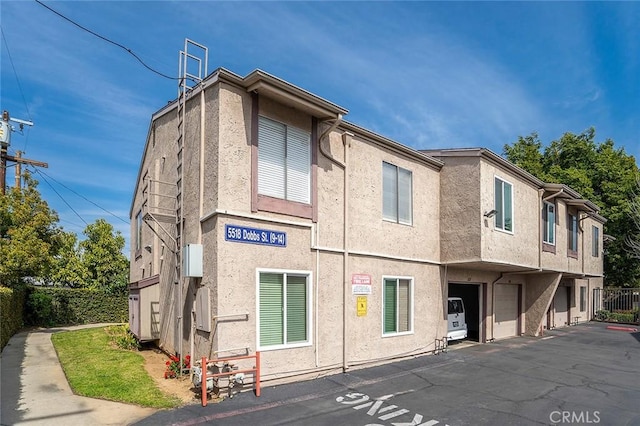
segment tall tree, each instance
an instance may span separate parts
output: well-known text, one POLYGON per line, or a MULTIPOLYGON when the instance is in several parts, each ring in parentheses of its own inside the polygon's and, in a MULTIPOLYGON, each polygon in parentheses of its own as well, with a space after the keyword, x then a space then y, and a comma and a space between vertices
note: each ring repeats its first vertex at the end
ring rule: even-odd
POLYGON ((80 247, 82 251, 82 261, 88 273, 89 287, 113 293, 125 293, 128 285, 129 260, 121 253, 126 242, 120 232, 114 232, 113 226, 104 219, 99 219, 94 223, 88 225, 84 232, 86 239, 80 242, 80 247))
POLYGON ((634 193, 634 197, 631 203, 631 210, 630 215, 634 225, 633 230, 626 236, 626 242, 631 256, 638 260, 640 263, 640 178, 638 178, 636 186, 636 190, 634 193))
POLYGON ((83 261, 82 251, 75 233, 62 233, 60 237, 60 248, 58 254, 54 256, 49 276, 47 277, 47 281, 56 285, 70 287, 81 288, 88 287, 90 283, 88 270, 83 261))
POLYGON ((628 234, 633 230, 632 207, 634 185, 639 174, 639 170, 634 157, 625 153, 623 148, 617 149, 613 141, 609 139, 601 143, 595 142, 595 130, 591 128, 581 134, 565 133, 560 139, 552 141, 547 147, 543 148, 535 133, 527 137, 520 137, 518 141, 512 145, 505 145, 503 153, 507 159, 538 177, 545 182, 566 184, 579 192, 582 196, 595 202, 601 209, 601 214, 608 220, 605 226, 605 233, 616 238, 607 244, 607 254, 605 258, 605 284, 617 286, 640 286, 640 263, 633 258, 626 242, 628 234))
POLYGON ((13 188, 0 198, 0 285, 9 286, 19 285, 22 279, 26 277, 40 278, 47 275, 60 244, 59 238, 62 231, 57 224, 58 216, 41 197, 37 189, 38 182, 25 172, 24 179, 24 185, 22 189, 13 188))

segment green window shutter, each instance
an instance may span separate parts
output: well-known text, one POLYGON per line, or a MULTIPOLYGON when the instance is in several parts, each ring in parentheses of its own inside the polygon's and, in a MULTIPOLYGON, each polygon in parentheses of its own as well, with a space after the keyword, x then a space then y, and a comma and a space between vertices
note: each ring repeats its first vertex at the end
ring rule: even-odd
POLYGON ((283 274, 261 273, 260 276, 259 302, 260 316, 260 346, 278 345, 284 343, 283 308, 283 274))
POLYGON ((307 335, 307 277, 303 276, 295 276, 287 275, 286 298, 286 312, 287 330, 286 343, 304 342, 308 340, 307 335))
POLYGON ((397 306, 396 280, 392 279, 385 279, 384 284, 384 333, 391 333, 397 331, 396 322, 397 314, 396 316, 397 306))
POLYGON ((410 310, 411 306, 410 299, 410 281, 405 279, 400 279, 398 287, 398 331, 403 332, 410 331, 410 310))

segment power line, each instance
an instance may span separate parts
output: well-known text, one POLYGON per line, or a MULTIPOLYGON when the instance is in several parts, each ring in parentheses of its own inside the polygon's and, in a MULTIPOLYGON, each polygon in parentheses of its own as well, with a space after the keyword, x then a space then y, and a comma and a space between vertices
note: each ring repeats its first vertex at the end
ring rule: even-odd
POLYGON ((165 78, 172 80, 181 80, 177 77, 173 77, 156 70, 148 65, 137 55, 130 49, 125 46, 99 34, 83 26, 43 3, 39 0, 34 0, 39 4, 60 17, 81 29, 95 36, 126 51, 141 63, 144 67, 153 72, 165 78))
POLYGON ((65 185, 54 178, 45 173, 40 170, 36 171, 44 177, 45 175, 55 182, 62 186, 76 195, 80 197, 117 219, 127 224, 131 223, 130 222, 113 213, 94 202, 65 185))
POLYGON ((80 215, 58 192, 51 184, 40 170, 36 169, 34 169, 37 173, 41 175, 44 180, 49 186, 58 196, 76 215, 77 216, 83 221, 87 227, 89 225, 88 224, 80 215))
MULTIPOLYGON (((7 51, 8 56, 17 82, 18 87, 28 115, 29 121, 33 121, 32 119, 26 99, 15 67, 5 35, 3 30, 0 25, 0 32, 7 51)), ((23 150, 27 150, 26 149, 28 142, 29 131, 30 127, 29 127, 25 141, 25 144, 23 150)))

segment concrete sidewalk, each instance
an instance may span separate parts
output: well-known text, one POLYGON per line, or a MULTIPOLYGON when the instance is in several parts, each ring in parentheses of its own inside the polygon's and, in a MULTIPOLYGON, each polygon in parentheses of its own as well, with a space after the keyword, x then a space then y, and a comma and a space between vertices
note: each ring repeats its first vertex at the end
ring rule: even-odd
POLYGON ((60 364, 51 340, 51 335, 57 331, 103 326, 107 324, 95 324, 83 326, 32 330, 18 333, 12 337, 0 356, 0 425, 27 425, 32 426, 62 424, 66 426, 84 425, 128 425, 149 416, 158 410, 74 395, 70 388, 60 364))

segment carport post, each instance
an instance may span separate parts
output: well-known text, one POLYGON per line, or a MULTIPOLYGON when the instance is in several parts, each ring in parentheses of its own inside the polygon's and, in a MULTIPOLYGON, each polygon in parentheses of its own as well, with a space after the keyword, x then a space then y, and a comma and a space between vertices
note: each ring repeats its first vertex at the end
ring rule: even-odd
POLYGON ((207 361, 206 357, 202 357, 201 362, 201 397, 202 405, 203 407, 207 406, 207 394, 206 390, 207 384, 207 361))

